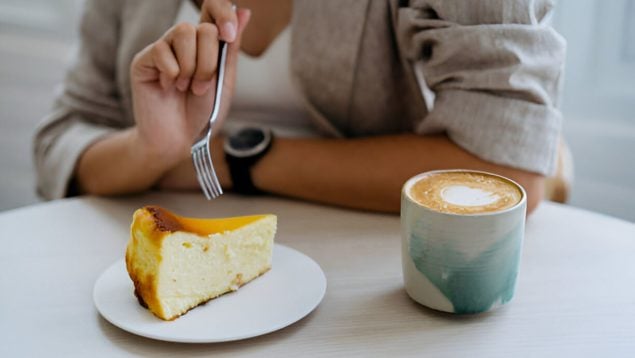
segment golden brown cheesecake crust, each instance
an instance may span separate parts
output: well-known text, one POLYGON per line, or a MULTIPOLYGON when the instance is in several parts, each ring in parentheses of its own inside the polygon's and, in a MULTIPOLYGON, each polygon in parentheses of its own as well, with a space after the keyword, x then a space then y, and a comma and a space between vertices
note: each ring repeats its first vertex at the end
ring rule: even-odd
POLYGON ((152 206, 148 206, 136 211, 134 214, 133 223, 131 229, 131 240, 127 249, 125 258, 127 270, 134 285, 134 293, 142 307, 148 308, 152 311, 162 311, 161 307, 157 298, 157 280, 154 274, 146 273, 134 264, 137 260, 136 255, 138 251, 137 247, 139 244, 135 231, 140 230, 148 240, 146 243, 157 247, 152 251, 157 253, 154 258, 159 264, 162 257, 158 254, 164 236, 171 232, 168 228, 175 228, 177 221, 172 220, 173 214, 161 208, 152 206))
POLYGON ((154 220, 157 230, 162 231, 173 232, 178 231, 183 229, 183 226, 178 219, 174 214, 160 207, 156 206, 145 206, 143 209, 148 211, 152 216, 154 220))

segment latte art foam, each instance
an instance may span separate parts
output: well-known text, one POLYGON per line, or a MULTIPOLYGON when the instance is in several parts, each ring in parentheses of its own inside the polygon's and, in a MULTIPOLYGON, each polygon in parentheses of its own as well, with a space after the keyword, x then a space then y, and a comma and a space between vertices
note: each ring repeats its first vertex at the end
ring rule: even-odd
POLYGON ((424 176, 412 185, 409 191, 410 196, 418 203, 433 210, 446 213, 463 214, 473 214, 493 212, 504 210, 513 206, 520 202, 523 194, 516 184, 503 178, 485 173, 465 171, 448 171, 432 173, 424 176))
POLYGON ((444 201, 454 205, 467 206, 477 206, 488 205, 498 201, 500 197, 495 193, 490 192, 476 188, 472 188, 462 185, 452 185, 441 190, 440 196, 444 201))

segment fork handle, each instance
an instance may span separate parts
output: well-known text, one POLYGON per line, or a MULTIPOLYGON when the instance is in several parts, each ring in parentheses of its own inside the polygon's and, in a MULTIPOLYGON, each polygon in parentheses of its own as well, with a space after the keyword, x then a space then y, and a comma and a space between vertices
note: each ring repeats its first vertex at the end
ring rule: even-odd
POLYGON ((220 111, 222 91, 223 87, 226 64, 227 55, 227 51, 228 46, 225 41, 219 41, 219 56, 217 66, 217 79, 215 91, 215 96, 213 108, 212 112, 210 116, 209 121, 210 126, 212 126, 216 120, 220 111))

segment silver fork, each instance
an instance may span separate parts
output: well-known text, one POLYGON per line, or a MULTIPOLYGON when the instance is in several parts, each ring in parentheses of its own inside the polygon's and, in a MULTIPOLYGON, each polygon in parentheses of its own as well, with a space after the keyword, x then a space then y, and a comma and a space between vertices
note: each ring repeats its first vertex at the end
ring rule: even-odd
POLYGON ((191 148, 191 154, 199 183, 207 199, 211 200, 223 194, 222 188, 219 182, 213 166, 210 149, 210 145, 214 124, 217 119, 220 109, 227 53, 227 45, 225 41, 219 41, 219 56, 217 70, 217 79, 213 109, 209 119, 206 132, 195 142, 191 148))

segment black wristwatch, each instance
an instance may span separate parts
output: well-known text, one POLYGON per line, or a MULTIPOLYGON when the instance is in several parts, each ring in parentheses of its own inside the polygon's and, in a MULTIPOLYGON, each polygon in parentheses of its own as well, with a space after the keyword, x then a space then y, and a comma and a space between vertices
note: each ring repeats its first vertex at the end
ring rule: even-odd
POLYGON ((249 195, 253 195, 262 193, 262 191, 255 187, 252 180, 251 169, 269 150, 273 141, 273 135, 270 129, 259 127, 246 127, 227 137, 224 143, 224 148, 226 159, 229 169, 234 191, 238 193, 249 195))

